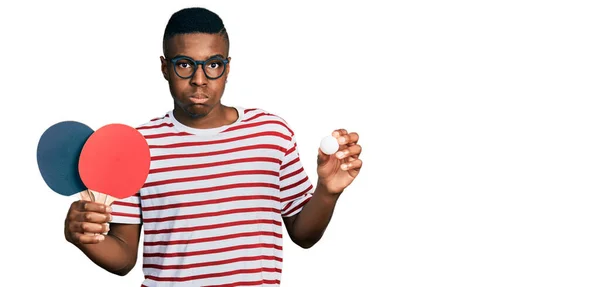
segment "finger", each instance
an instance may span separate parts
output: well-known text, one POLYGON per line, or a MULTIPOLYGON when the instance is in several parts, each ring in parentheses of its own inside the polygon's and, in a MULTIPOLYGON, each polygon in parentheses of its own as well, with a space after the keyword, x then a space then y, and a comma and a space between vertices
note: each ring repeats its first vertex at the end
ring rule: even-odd
POLYGON ((338 139, 338 143, 342 145, 345 144, 349 145, 354 144, 358 142, 359 136, 356 132, 351 132, 353 133, 346 134, 341 136, 336 139, 338 139))
POLYGON ((342 164, 341 167, 342 170, 353 171, 357 171, 361 169, 362 165, 362 160, 358 159, 354 160, 354 161, 342 164))
POLYGON ((332 131, 332 136, 336 138, 338 138, 339 137, 347 134, 347 131, 344 129, 338 129, 333 132, 332 131))
POLYGON ((73 201, 70 206, 67 215, 70 216, 75 211, 81 210, 82 208, 82 200, 76 200, 78 201, 73 201))
POLYGON ((335 154, 338 159, 341 159, 349 157, 358 157, 358 155, 360 155, 362 147, 359 145, 354 145, 346 148, 337 152, 335 154))
POLYGON ((74 235, 75 241, 84 244, 93 244, 101 242, 105 239, 105 236, 100 234, 98 235, 87 234, 79 233, 75 233, 74 235))
POLYGON ((86 222, 71 222, 69 226, 69 231, 73 233, 91 233, 89 234, 98 233, 104 233, 108 231, 109 230, 109 226, 107 223, 103 224, 94 223, 86 222))
POLYGON ((81 207, 80 211, 96 212, 101 213, 108 213, 112 212, 112 208, 101 203, 93 202, 88 202, 82 201, 81 203, 81 207))
POLYGON ((110 222, 112 219, 112 215, 108 213, 88 212, 79 212, 73 221, 97 223, 101 224, 110 222))

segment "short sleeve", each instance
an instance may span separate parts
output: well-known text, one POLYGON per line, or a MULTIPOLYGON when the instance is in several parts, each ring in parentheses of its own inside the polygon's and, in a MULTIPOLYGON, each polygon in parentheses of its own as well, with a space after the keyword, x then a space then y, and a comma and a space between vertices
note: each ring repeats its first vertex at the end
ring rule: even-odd
POLYGON ((141 212, 140 197, 139 192, 138 194, 122 199, 118 199, 113 202, 111 206, 113 210, 111 214, 112 216, 112 221, 109 223, 135 224, 141 224, 141 212))
POLYGON ((313 194, 313 187, 311 182, 303 167, 300 159, 295 136, 292 135, 291 140, 282 161, 280 169, 280 176, 279 180, 281 204, 281 213, 283 217, 287 217, 292 216, 300 212, 303 206, 309 201, 313 194))

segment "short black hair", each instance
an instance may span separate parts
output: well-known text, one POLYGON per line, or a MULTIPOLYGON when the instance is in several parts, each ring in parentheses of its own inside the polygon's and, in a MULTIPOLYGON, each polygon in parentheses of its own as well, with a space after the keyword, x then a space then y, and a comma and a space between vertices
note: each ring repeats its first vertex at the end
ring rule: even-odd
POLYGON ((229 49, 229 37, 222 20, 217 14, 205 8, 195 7, 185 8, 174 13, 169 20, 166 26, 163 38, 163 52, 166 58, 167 56, 167 44, 169 39, 176 35, 181 34, 197 33, 218 34, 222 35, 225 39, 227 43, 227 54, 229 49))

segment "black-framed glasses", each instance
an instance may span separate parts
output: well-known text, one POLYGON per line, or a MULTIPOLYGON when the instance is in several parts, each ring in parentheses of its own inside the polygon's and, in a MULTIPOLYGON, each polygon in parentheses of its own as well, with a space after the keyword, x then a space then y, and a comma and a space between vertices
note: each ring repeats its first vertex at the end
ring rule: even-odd
POLYGON ((192 78, 200 65, 204 73, 207 78, 212 80, 220 78, 224 73, 229 60, 218 57, 212 57, 204 61, 197 61, 189 57, 185 56, 180 56, 170 59, 173 66, 174 71, 180 78, 185 79, 192 78))

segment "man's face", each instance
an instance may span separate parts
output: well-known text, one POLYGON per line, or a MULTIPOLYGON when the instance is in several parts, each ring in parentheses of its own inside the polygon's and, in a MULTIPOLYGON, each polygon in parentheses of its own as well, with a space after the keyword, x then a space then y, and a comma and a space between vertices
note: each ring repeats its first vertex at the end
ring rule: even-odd
MULTIPOLYGON (((201 65, 198 65, 196 71, 191 78, 184 79, 179 77, 174 70, 174 66, 170 59, 180 56, 185 56, 197 61, 204 61, 214 57, 219 57, 229 60, 227 54, 228 48, 226 39, 222 36, 218 34, 194 33, 190 34, 180 34, 175 36, 168 41, 167 58, 161 57, 161 66, 162 72, 165 78, 169 83, 170 92, 175 102, 175 109, 179 109, 186 112, 182 114, 195 118, 205 117, 213 108, 220 105, 220 101, 224 91, 225 85, 229 70, 229 63, 224 68, 224 73, 219 79, 209 79, 205 74, 201 65)), ((178 69, 191 68, 187 65, 183 64, 181 65, 176 65, 178 69)), ((211 66, 205 68, 210 70, 211 66)))

